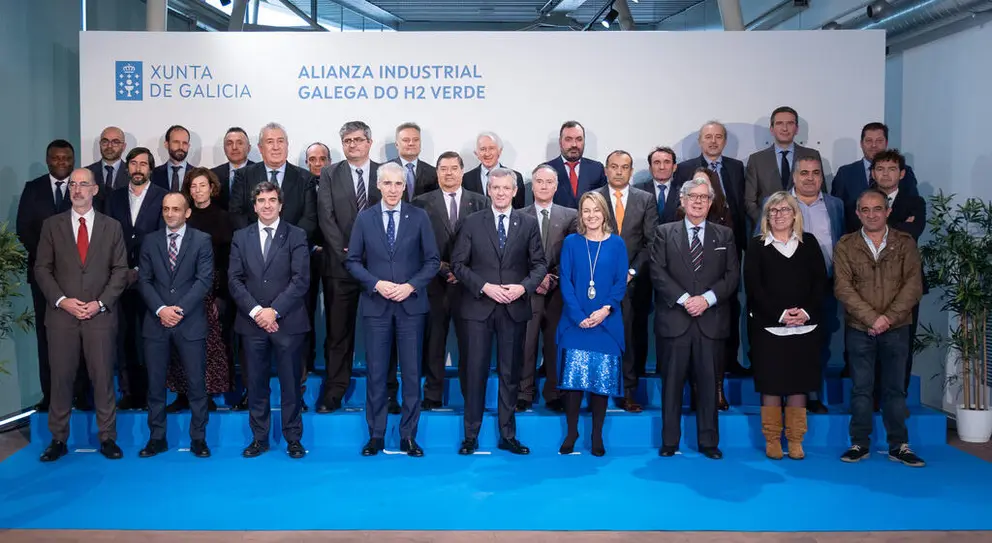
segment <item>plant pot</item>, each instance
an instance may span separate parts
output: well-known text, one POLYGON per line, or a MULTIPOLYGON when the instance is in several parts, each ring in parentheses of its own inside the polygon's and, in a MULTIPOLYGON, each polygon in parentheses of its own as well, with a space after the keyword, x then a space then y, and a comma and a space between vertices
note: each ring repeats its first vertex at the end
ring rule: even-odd
POLYGON ((957 432, 960 439, 965 442, 972 443, 987 443, 992 435, 992 411, 986 410, 965 409, 963 405, 959 405, 957 408, 956 418, 957 432))

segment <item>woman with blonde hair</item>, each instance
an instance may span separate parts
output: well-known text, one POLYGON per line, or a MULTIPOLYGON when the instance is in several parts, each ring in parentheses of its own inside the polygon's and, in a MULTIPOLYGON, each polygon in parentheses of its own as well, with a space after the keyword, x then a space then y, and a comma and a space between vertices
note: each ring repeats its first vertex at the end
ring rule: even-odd
POLYGON ((798 460, 804 458, 802 443, 807 428, 806 413, 806 391, 817 389, 821 380, 820 353, 822 346, 823 321, 822 306, 827 287, 827 271, 819 244, 812 234, 803 232, 803 218, 796 199, 786 191, 780 191, 771 195, 764 204, 760 221, 760 235, 751 239, 744 265, 744 281, 747 298, 750 356, 756 389, 762 396, 761 416, 762 432, 766 440, 766 456, 780 460, 783 456, 781 439, 783 428, 782 398, 785 397, 785 434, 788 445, 788 457, 798 460))
POLYGON ((559 355, 559 389, 565 391, 567 434, 559 453, 571 454, 578 437, 578 416, 583 396, 590 392, 589 406, 592 412, 592 455, 605 456, 602 433, 609 396, 623 397, 622 356, 625 349, 623 320, 620 309, 626 290, 628 267, 628 258, 625 243, 620 237, 611 233, 609 210, 605 198, 597 192, 586 192, 579 200, 579 218, 577 232, 564 239, 559 265, 560 275, 559 285, 564 305, 557 332, 557 344, 559 355))

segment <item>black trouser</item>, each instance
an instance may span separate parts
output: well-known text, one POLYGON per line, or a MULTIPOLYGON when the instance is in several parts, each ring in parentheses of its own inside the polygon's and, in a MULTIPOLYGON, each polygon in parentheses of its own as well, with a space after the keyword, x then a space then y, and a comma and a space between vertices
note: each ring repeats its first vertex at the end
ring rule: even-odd
POLYGON ((400 433, 402 439, 411 439, 416 437, 420 413, 420 388, 419 379, 423 337, 426 315, 407 315, 399 303, 391 305, 382 316, 362 318, 366 342, 368 373, 366 401, 366 418, 371 438, 384 438, 387 422, 387 392, 385 372, 389 365, 388 358, 395 358, 398 345, 402 353, 403 377, 403 397, 400 433))
POLYGON ((274 349, 281 394, 280 404, 281 410, 282 434, 287 441, 300 441, 303 432, 302 417, 302 405, 299 386, 302 364, 300 364, 305 342, 305 334, 279 335, 278 333, 265 335, 251 334, 243 337, 245 357, 249 367, 249 425, 255 440, 265 444, 269 443, 270 415, 270 363, 274 349))
MULTIPOLYGON (((464 342, 465 336, 462 321, 453 313, 459 302, 459 297, 464 287, 460 284, 448 284, 444 279, 436 278, 428 284, 428 295, 431 308, 428 319, 422 368, 425 379, 423 394, 424 399, 439 403, 443 402, 443 393, 446 374, 447 343, 449 327, 453 320, 458 347, 457 364, 460 380, 464 384, 464 372, 467 360, 467 348, 464 342)), ((464 386, 462 388, 464 398, 464 386)))
POLYGON ((560 290, 556 289, 547 295, 531 295, 532 319, 527 322, 522 372, 519 389, 519 401, 535 402, 537 396, 536 381, 539 338, 543 355, 543 363, 545 378, 542 393, 545 403, 559 399, 557 360, 557 344, 556 339, 557 329, 563 310, 563 301, 560 290))
POLYGON ((464 417, 465 439, 476 439, 480 431, 485 404, 486 383, 489 377, 493 338, 495 334, 497 346, 497 367, 499 379, 498 406, 499 432, 503 439, 515 439, 515 411, 522 360, 526 322, 516 322, 510 315, 505 305, 497 305, 487 319, 482 321, 465 320, 464 327, 467 339, 468 361, 466 372, 466 391, 464 417))
POLYGON ((208 415, 208 411, 205 376, 206 366, 206 338, 192 341, 183 338, 176 330, 167 330, 161 338, 144 338, 145 359, 148 377, 148 423, 150 431, 150 438, 154 440, 166 440, 166 378, 173 348, 178 352, 179 358, 187 384, 185 393, 189 400, 191 415, 189 432, 191 440, 204 440, 208 415))
POLYGON ((723 355, 722 351, 725 340, 708 338, 702 332, 695 319, 689 326, 685 333, 677 337, 666 337, 662 346, 665 352, 663 358, 662 383, 663 422, 662 429, 664 447, 678 448, 681 437, 681 421, 683 390, 687 375, 691 372, 695 379, 696 391, 696 413, 699 448, 709 448, 719 446, 719 431, 716 404, 716 367, 718 357, 723 355))
POLYGON ((333 400, 341 401, 350 383, 354 357, 355 333, 358 305, 360 294, 360 285, 356 281, 328 276, 323 276, 323 282, 325 301, 333 310, 326 316, 327 334, 325 354, 326 374, 323 386, 322 401, 329 402, 333 400))

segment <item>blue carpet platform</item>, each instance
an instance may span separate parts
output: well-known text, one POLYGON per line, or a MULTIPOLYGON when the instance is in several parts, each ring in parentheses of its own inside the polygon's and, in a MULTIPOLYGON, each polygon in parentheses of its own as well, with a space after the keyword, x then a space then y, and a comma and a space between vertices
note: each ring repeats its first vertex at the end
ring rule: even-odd
MULTIPOLYGON (((240 449, 250 441, 246 414, 221 410, 211 414, 207 437, 215 455, 200 460, 187 453, 189 413, 169 416, 169 451, 152 459, 138 459, 137 452, 148 438, 144 411, 118 413, 119 440, 126 458, 112 463, 97 453, 93 413, 73 412, 70 455, 49 466, 36 459, 49 440, 44 414, 32 417, 32 444, 0 464, 0 529, 289 530, 656 530, 801 531, 988 530, 992 465, 945 445, 945 416, 920 406, 918 396, 911 397, 909 425, 914 449, 929 462, 925 469, 912 469, 886 460, 881 419, 877 416, 872 458, 851 466, 837 460, 847 443, 846 386, 840 380, 830 382, 831 415, 810 416, 806 461, 766 460, 751 380, 734 378, 727 383, 732 409, 720 415, 722 462, 705 459, 695 451, 695 418, 685 416, 682 452, 674 458, 659 458, 656 453, 660 438, 657 379, 646 379, 641 394, 649 406, 644 413, 609 412, 606 427, 607 456, 598 459, 588 454, 589 415, 583 414, 580 454, 563 457, 556 452, 564 433, 564 418, 539 406, 518 416, 518 435, 533 451, 529 457, 517 457, 496 449, 496 412, 487 411, 479 454, 464 458, 455 454, 462 431, 456 380, 449 385, 448 410, 422 414, 418 439, 427 455, 417 460, 396 452, 398 416, 391 416, 386 454, 364 459, 358 453, 367 436, 362 405, 364 381, 356 378, 343 410, 329 415, 305 414, 304 443, 310 452, 304 460, 289 459, 279 438, 273 439, 273 450, 257 459, 241 459, 240 449)), ((313 404, 316 381, 308 385, 308 403, 313 404)))

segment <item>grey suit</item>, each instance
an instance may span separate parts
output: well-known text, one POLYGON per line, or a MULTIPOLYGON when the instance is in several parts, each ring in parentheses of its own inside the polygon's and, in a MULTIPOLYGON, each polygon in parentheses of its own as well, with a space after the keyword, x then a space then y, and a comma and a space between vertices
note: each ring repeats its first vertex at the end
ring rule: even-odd
POLYGON ((700 271, 694 271, 685 221, 658 225, 651 251, 651 276, 657 303, 655 321, 656 334, 665 339, 663 346, 663 446, 677 448, 681 435, 680 424, 683 386, 688 373, 692 372, 697 388, 698 443, 701 448, 716 447, 719 440, 716 405, 716 364, 724 343, 730 334, 730 297, 736 296, 739 279, 739 260, 732 229, 706 221, 703 232, 703 251, 700 271), (711 290, 716 298, 716 304, 693 318, 677 301, 685 294, 692 296, 702 295, 711 290))
POLYGON ((97 212, 93 218, 86 262, 81 261, 73 232, 72 215, 70 211, 50 217, 43 222, 34 270, 34 279, 50 305, 45 317, 48 338, 52 385, 49 415, 49 429, 54 439, 65 442, 68 438, 73 389, 81 348, 86 360, 87 370, 93 385, 95 406, 100 442, 116 438, 116 398, 114 392, 113 374, 118 321, 114 311, 127 282, 127 257, 121 226, 116 220, 97 212), (99 301, 105 309, 88 320, 79 320, 62 309, 51 309, 62 296, 86 302, 99 301))
MULTIPOLYGON (((744 201, 746 212, 753 225, 759 221, 762 207, 764 200, 776 191, 786 190, 792 186, 791 175, 787 186, 783 188, 779 166, 781 160, 775 146, 774 145, 749 155, 745 175, 744 201)), ((820 159, 820 153, 816 150, 795 143, 795 156, 788 156, 787 159, 793 171, 799 159, 810 157, 820 159)))
MULTIPOLYGON (((618 231, 625 244, 629 261, 628 268, 635 271, 634 277, 629 283, 621 306, 626 346, 634 346, 636 339, 647 336, 647 320, 646 313, 650 309, 638 303, 636 309, 633 300, 640 296, 650 296, 644 288, 649 288, 648 266, 651 245, 654 240, 655 228, 658 223, 657 202, 653 192, 649 192, 630 186, 624 213, 623 227, 618 229, 615 213, 615 207, 609 195, 616 190, 609 185, 596 189, 605 198, 610 211, 609 220, 614 232, 618 231), (635 334, 635 320, 645 329, 635 334)), ((633 401, 633 394, 638 385, 638 355, 635 348, 627 348, 624 353, 623 364, 623 379, 626 401, 633 401)))
MULTIPOLYGON (((543 387, 542 394, 546 404, 558 399, 557 376, 557 346, 556 337, 558 324, 563 310, 563 301, 560 291, 557 287, 558 266, 564 238, 577 231, 577 210, 552 203, 549 213, 548 233, 540 231, 549 273, 555 276, 551 283, 552 287, 546 295, 535 294, 530 297, 532 312, 532 317, 526 327, 522 373, 518 394, 519 401, 534 402, 536 397, 535 382, 539 336, 543 334, 543 356, 546 379, 543 387)), ((532 204, 522 209, 522 213, 535 217, 540 227, 544 216, 538 213, 536 206, 532 204)))

